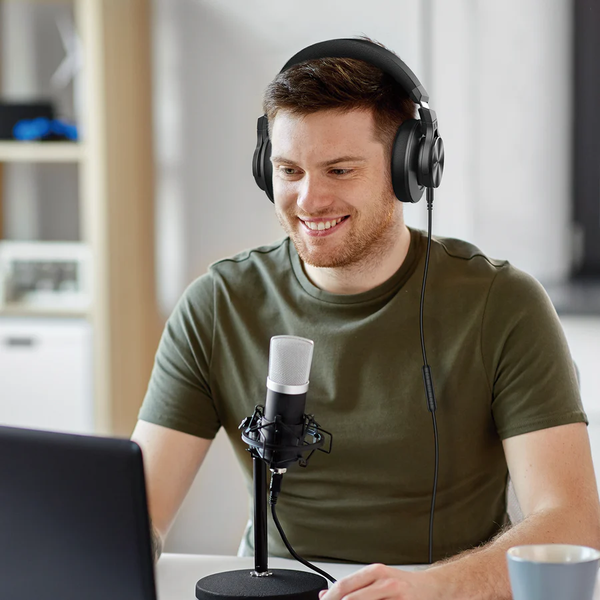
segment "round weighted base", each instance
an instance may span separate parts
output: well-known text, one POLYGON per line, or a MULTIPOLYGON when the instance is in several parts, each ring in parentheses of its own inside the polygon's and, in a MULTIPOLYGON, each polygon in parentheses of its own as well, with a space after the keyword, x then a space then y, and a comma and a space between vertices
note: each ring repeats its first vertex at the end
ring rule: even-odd
POLYGON ((196 583, 196 599, 201 600, 238 600, 242 599, 253 600, 318 600, 319 591, 328 589, 328 585, 326 579, 316 574, 285 569, 269 569, 271 575, 262 577, 252 576, 250 570, 238 570, 214 574, 203 578, 196 583))

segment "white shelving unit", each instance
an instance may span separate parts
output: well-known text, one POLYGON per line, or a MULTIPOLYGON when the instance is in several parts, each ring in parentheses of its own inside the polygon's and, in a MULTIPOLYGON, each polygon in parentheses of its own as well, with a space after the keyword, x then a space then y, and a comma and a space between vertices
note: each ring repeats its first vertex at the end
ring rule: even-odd
MULTIPOLYGON (((150 0, 60 0, 72 4, 78 34, 82 42, 84 63, 80 76, 83 101, 80 129, 85 135, 81 142, 0 142, 0 192, 2 188, 2 163, 25 163, 73 164, 77 167, 79 205, 80 241, 90 246, 92 258, 92 302, 90 311, 65 311, 8 306, 0 313, 1 317, 70 317, 83 318, 90 323, 93 349, 93 428, 96 433, 128 436, 134 425, 149 377, 161 327, 156 306, 154 282, 154 213, 151 94, 150 0)), ((0 193, 0 231, 2 231, 2 198, 0 193)), ((49 0, 32 0, 41 4, 49 0)), ((0 0, 0 4, 14 1, 0 0)))

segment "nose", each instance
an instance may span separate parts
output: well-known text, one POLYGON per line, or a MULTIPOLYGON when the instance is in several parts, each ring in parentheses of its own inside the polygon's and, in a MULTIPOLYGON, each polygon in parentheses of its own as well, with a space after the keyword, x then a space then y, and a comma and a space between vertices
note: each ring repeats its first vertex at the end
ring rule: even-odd
POLYGON ((327 182, 322 180, 318 175, 312 175, 306 174, 299 183, 296 202, 298 207, 307 215, 317 214, 332 203, 332 195, 327 182))

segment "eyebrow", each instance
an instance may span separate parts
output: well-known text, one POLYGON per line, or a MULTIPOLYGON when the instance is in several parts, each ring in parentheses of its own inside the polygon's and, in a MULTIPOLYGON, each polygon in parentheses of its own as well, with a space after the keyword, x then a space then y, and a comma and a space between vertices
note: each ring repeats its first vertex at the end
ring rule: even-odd
MULTIPOLYGON (((364 157, 356 156, 352 156, 348 155, 322 162, 317 165, 319 167, 325 167, 344 162, 349 162, 353 163, 362 162, 366 162, 366 159, 364 157)), ((294 164, 294 161, 283 156, 275 156, 270 158, 273 163, 294 164)))

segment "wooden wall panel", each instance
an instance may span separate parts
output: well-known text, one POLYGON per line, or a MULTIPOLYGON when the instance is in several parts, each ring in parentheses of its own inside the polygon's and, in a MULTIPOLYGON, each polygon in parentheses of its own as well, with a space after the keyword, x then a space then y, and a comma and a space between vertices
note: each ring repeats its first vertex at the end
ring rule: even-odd
POLYGON ((154 194, 151 83, 150 9, 148 0, 104 0, 104 68, 106 120, 106 202, 108 233, 107 241, 109 298, 111 391, 111 419, 114 433, 129 435, 137 419, 137 414, 147 387, 160 332, 155 290, 154 261, 154 194))

